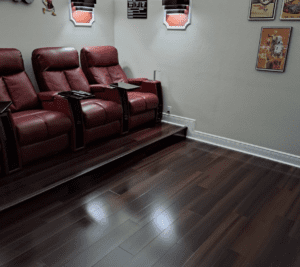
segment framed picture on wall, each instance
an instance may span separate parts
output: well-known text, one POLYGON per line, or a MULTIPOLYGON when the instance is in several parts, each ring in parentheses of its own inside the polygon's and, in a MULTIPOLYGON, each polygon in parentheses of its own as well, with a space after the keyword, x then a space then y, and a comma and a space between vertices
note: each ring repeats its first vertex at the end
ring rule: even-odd
POLYGON ((292 29, 292 27, 262 27, 261 32, 260 40, 258 49, 258 53, 256 65, 256 70, 261 70, 277 72, 284 72, 285 67, 286 63, 287 55, 292 29))
POLYGON ((280 18, 280 20, 300 20, 300 1, 298 0, 283 0, 282 8, 280 18))
POLYGON ((248 20, 274 20, 275 18, 275 14, 278 0, 250 0, 249 15, 248 20))
POLYGON ((127 18, 130 19, 147 19, 147 0, 127 0, 127 18))

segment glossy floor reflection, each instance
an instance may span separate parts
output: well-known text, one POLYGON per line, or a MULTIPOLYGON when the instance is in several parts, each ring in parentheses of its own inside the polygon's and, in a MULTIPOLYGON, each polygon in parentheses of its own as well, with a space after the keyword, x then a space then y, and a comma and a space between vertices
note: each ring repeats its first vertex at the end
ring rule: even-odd
POLYGON ((300 260, 300 222, 300 170, 296 168, 232 151, 188 140, 183 141, 174 136, 106 166, 86 174, 76 179, 1 213, 0 244, 0 266, 45 267, 55 266, 74 267, 125 266, 189 266, 226 267, 265 266, 298 267, 300 260))

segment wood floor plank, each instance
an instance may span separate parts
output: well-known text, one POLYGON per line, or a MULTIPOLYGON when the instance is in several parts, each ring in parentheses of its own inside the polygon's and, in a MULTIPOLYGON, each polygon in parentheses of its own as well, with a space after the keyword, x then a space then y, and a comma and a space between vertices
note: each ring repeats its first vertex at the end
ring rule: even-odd
POLYGON ((262 247, 264 247, 266 241, 272 233, 273 229, 271 222, 262 222, 256 219, 249 219, 244 231, 241 234, 233 244, 232 243, 231 249, 238 253, 245 258, 247 262, 252 262, 260 251, 262 247))
MULTIPOLYGON (((144 266, 227 267, 275 266, 290 267, 298 267, 300 260, 300 169, 249 155, 203 143, 173 137, 134 153, 129 157, 120 159, 116 165, 110 164, 81 176, 54 190, 29 201, 17 206, 0 213, 0 267, 53 267, 144 266)), ((151 143, 151 138, 159 136, 159 130, 147 136, 147 130, 122 139, 122 149, 131 149, 138 141, 151 143)), ((12 175, 12 184, 6 179, 3 186, 17 185, 11 192, 22 189, 24 180, 12 175)), ((98 150, 91 147, 84 152, 78 154, 78 159, 87 156, 97 156, 98 150)), ((33 187, 42 186, 45 181, 38 181, 33 187)), ((104 147, 109 154, 109 144, 104 147)), ((118 141, 114 140, 112 144, 116 147, 118 141)))
MULTIPOLYGON (((82 251, 86 246, 87 243, 88 245, 87 239, 89 240, 92 238, 85 238, 85 236, 80 236, 68 244, 67 244, 62 248, 64 252, 65 257, 68 258, 73 257, 74 253, 75 252, 79 253, 79 251, 82 251), (81 246, 79 246, 76 244, 81 244, 81 246), (76 245, 76 249, 75 248, 74 242, 76 245), (74 251, 72 251, 72 246, 73 248, 74 251)), ((106 219, 105 218, 98 223, 104 224, 102 223, 104 219, 106 223, 105 225, 107 228, 108 223, 111 227, 112 226, 116 220, 121 222, 126 219, 130 219, 128 213, 121 210, 115 214, 111 216, 106 219)), ((59 252, 54 252, 45 259, 45 262, 50 265, 54 262, 60 262, 61 259, 58 258, 59 254, 59 252)), ((201 191, 201 190, 198 186, 196 191, 194 195, 189 193, 183 200, 184 201, 180 201, 178 208, 180 208, 180 205, 183 205, 193 198, 197 196, 201 191)), ((108 229, 112 228, 110 227, 108 229)), ((99 230, 100 232, 100 227, 99 230)))
POLYGON ((67 267, 80 267, 84 266, 87 267, 91 267, 103 258, 112 251, 120 244, 125 240, 131 235, 140 229, 140 226, 129 220, 104 237, 102 238, 76 257, 71 260, 62 266, 67 267))
MULTIPOLYGON (((186 188, 183 189, 178 192, 176 192, 172 195, 167 195, 167 198, 158 198, 157 201, 153 202, 145 208, 138 212, 132 219, 141 225, 145 225, 150 221, 160 215, 167 209, 173 206, 173 209, 179 209, 183 206, 188 205, 192 205, 194 201, 196 201, 205 193, 206 189, 191 184, 186 188)), ((190 207, 188 206, 185 208, 190 209, 190 207)))
POLYGON ((93 267, 119 267, 123 266, 124 262, 128 262, 133 256, 129 253, 125 251, 119 247, 117 247, 111 252, 107 255, 101 260, 96 263, 93 267))
POLYGON ((180 244, 175 244, 158 262, 154 265, 152 266, 157 267, 167 267, 165 266, 174 267, 178 267, 182 266, 187 259, 191 256, 193 252, 184 246, 178 245, 180 244))
POLYGON ((268 169, 273 169, 279 164, 273 161, 258 157, 254 157, 248 162, 254 166, 256 166, 268 169))
POLYGON ((172 170, 173 172, 177 172, 185 170, 191 168, 189 167, 195 168, 199 171, 203 171, 203 170, 206 166, 213 165, 217 162, 221 161, 224 157, 222 155, 216 154, 209 154, 208 152, 198 151, 197 152, 197 156, 196 154, 192 160, 190 157, 182 157, 182 159, 180 162, 172 164, 173 165, 168 166, 168 169, 172 170))
POLYGON ((216 266, 220 266, 221 263, 220 258, 225 250, 229 248, 230 248, 231 244, 239 237, 240 233, 244 230, 248 220, 246 217, 239 217, 234 223, 227 233, 225 235, 208 254, 201 262, 198 266, 204 267, 208 267, 216 265, 216 266))
POLYGON ((291 176, 286 175, 282 177, 278 182, 276 186, 281 189, 285 188, 286 187, 289 182, 290 184, 291 176))
POLYGON ((288 236, 297 240, 299 240, 300 236, 300 219, 297 219, 294 224, 291 230, 288 235, 288 236))
POLYGON ((120 243, 120 248, 121 248, 126 251, 133 255, 135 255, 140 251, 149 243, 154 239, 164 230, 180 216, 180 214, 169 214, 167 209, 166 212, 163 213, 155 219, 150 222, 143 227, 138 231, 127 239, 121 244, 120 243))
POLYGON ((101 185, 97 184, 91 185, 91 188, 86 190, 80 191, 73 193, 73 191, 70 192, 69 185, 66 185, 66 190, 68 190, 66 199, 63 204, 55 208, 46 211, 41 215, 39 217, 46 221, 51 222, 59 217, 64 215, 78 208, 84 208, 89 202, 93 201, 100 201, 104 200, 107 195, 112 197, 116 197, 113 192, 108 192, 112 185, 110 183, 117 185, 127 179, 131 179, 132 171, 125 171, 121 174, 113 175, 108 177, 112 180, 108 183, 101 185))
MULTIPOLYGON (((148 191, 137 198, 133 202, 128 203, 127 208, 133 214, 139 213, 141 210, 155 202, 161 197, 163 197, 174 194, 178 190, 179 190, 182 185, 182 177, 180 173, 175 173, 167 171, 161 176, 157 178, 160 178, 160 182, 157 182, 158 185, 152 184, 148 186, 144 185, 148 191)), ((135 194, 143 187, 137 188, 138 191, 129 191, 121 196, 119 197, 124 201, 128 201, 128 199, 132 199, 133 196, 140 195, 139 193, 135 194)), ((199 173, 195 173, 197 174, 192 174, 188 177, 193 179, 197 177, 199 173)))
POLYGON ((124 263, 123 267, 134 267, 132 266, 139 267, 137 266, 149 267, 153 265, 171 249, 181 237, 185 235, 189 229, 195 225, 202 217, 189 211, 186 211, 183 216, 180 217, 166 229, 157 237, 128 262, 124 263))
POLYGON ((133 177, 131 177, 131 179, 129 181, 127 180, 122 183, 121 184, 110 189, 110 191, 115 192, 115 193, 120 195, 123 194, 134 187, 136 185, 140 183, 144 183, 142 182, 145 181, 150 178, 150 175, 147 173, 138 173, 133 177))
POLYGON ((215 205, 218 201, 219 201, 234 188, 237 184, 241 182, 247 173, 249 174, 249 170, 248 169, 243 167, 245 165, 242 165, 241 168, 237 168, 232 174, 224 178, 224 179, 219 185, 212 189, 208 191, 196 202, 195 203, 190 209, 191 210, 203 216, 205 216, 215 205))
POLYGON ((226 217, 216 229, 209 237, 195 252, 186 262, 184 266, 186 267, 197 266, 198 266, 199 261, 200 263, 216 245, 226 234, 229 229, 234 225, 239 218, 239 215, 233 212, 226 217))
POLYGON ((44 241, 40 243, 36 243, 31 240, 29 236, 27 240, 20 244, 19 245, 19 253, 15 251, 14 255, 11 254, 12 250, 7 258, 5 254, 1 254, 2 263, 3 263, 5 267, 14 266, 22 266, 22 262, 26 259, 33 258, 38 259, 42 257, 43 255, 47 254, 54 249, 61 245, 65 243, 69 240, 71 236, 88 227, 92 227, 92 222, 85 218, 80 220, 69 227, 58 233, 48 238, 44 241), (26 252, 22 253, 25 247, 26 252))
POLYGON ((195 144, 195 148, 196 146, 197 148, 208 152, 212 152, 219 148, 218 146, 213 145, 202 142, 198 142, 195 144))
POLYGON ((214 267, 230 267, 234 266, 240 256, 239 254, 234 251, 230 249, 224 249, 222 253, 219 255, 218 259, 214 265, 214 267))
MULTIPOLYGON (((247 164, 242 164, 232 173, 224 178, 224 180, 217 185, 217 186, 210 190, 211 193, 215 195, 219 195, 223 197, 227 194, 236 186, 241 182, 242 182, 244 178, 248 176, 252 170, 250 168, 248 164, 246 163, 247 164)), ((265 170, 259 170, 257 167, 257 177, 263 178, 262 177, 269 171, 265 170)))
POLYGON ((0 248, 0 257, 3 262, 9 261, 30 250, 58 234, 59 236, 66 231, 75 228, 75 229, 80 228, 85 223, 92 222, 85 218, 86 212, 75 210, 77 211, 66 215, 51 223, 47 223, 33 231, 24 236, 20 238, 16 237, 10 237, 14 242, 0 248), (9 257, 6 256, 9 255, 9 257))
POLYGON ((236 209, 236 212, 244 216, 249 216, 250 213, 253 208, 257 207, 257 203, 259 202, 261 196, 265 194, 277 185, 275 184, 281 179, 282 175, 281 173, 271 171, 271 172, 257 183, 255 187, 252 191, 248 193, 247 197, 242 201, 236 209))
POLYGON ((98 221, 97 227, 85 230, 76 235, 65 244, 53 251, 49 255, 45 255, 41 260, 49 266, 61 266, 66 263, 73 258, 84 252, 87 249, 102 238, 103 238, 110 233, 127 221, 132 217, 127 213, 122 210, 110 216, 98 221))
POLYGON ((133 255, 135 255, 145 247, 149 243, 154 239, 170 225, 186 212, 186 207, 194 200, 195 195, 191 195, 183 199, 177 201, 151 221, 129 238, 122 243, 120 247, 133 255))
POLYGON ((196 251, 205 241, 218 226, 222 221, 230 212, 234 210, 238 203, 243 199, 245 195, 253 186, 256 182, 256 179, 262 171, 259 171, 255 173, 257 174, 251 173, 228 194, 212 208, 212 210, 192 229, 190 231, 187 235, 178 242, 180 244, 184 244, 189 247, 192 251, 196 251))
POLYGON ((299 185, 300 181, 300 179, 297 177, 295 177, 291 176, 291 178, 288 184, 288 190, 292 191, 299 185))
POLYGON ((259 212, 261 214, 257 215, 261 221, 273 221, 276 216, 283 217, 289 216, 288 215, 290 211, 290 208, 293 204, 300 197, 299 192, 300 194, 300 186, 297 190, 291 191, 286 188, 282 189, 273 188, 273 193, 270 192, 270 193, 267 198, 263 205, 259 205, 261 208, 259 212))
POLYGON ((266 244, 260 251, 256 257, 256 259, 251 263, 255 266, 271 266, 276 264, 277 260, 277 256, 281 254, 281 252, 284 248, 288 241, 287 236, 288 232, 290 231, 292 227, 294 222, 287 219, 281 217, 277 217, 274 223, 276 225, 272 234, 266 243, 266 244))
POLYGON ((252 266, 248 261, 247 263, 246 258, 240 255, 239 255, 236 260, 233 264, 232 267, 252 267, 252 266))
POLYGON ((224 159, 213 166, 209 168, 208 167, 204 173, 203 171, 202 177, 203 175, 203 179, 198 185, 208 189, 212 189, 213 188, 227 176, 231 173, 236 170, 240 164, 240 162, 234 159, 226 158, 224 159))
MULTIPOLYGON (((52 256, 46 259, 46 262, 48 262, 49 263, 48 260, 51 260, 51 258, 55 258, 55 256, 51 255, 52 256), (50 258, 50 259, 49 259, 50 258)), ((119 215, 121 214, 122 215, 122 213, 120 212, 119 215)), ((116 197, 113 195, 113 197, 116 197)), ((66 247, 65 249, 67 249, 66 247)), ((111 199, 110 199, 111 202, 111 199)), ((124 216, 123 216, 124 217, 124 216)), ((126 218, 126 217, 125 218, 126 218)), ((108 218, 109 219, 109 218, 108 218)))

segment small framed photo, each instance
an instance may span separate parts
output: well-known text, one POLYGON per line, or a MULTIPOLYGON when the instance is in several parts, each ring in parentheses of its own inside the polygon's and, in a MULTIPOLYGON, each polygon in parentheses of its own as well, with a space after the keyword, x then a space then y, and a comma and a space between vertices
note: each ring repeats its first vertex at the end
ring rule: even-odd
POLYGON ((300 4, 299 0, 283 0, 282 8, 280 18, 280 20, 300 20, 300 4))
POLYGON ((278 0, 250 0, 250 2, 249 15, 248 20, 274 20, 275 18, 275 14, 278 0))
POLYGON ((287 55, 292 29, 292 27, 262 27, 261 32, 260 40, 258 49, 258 53, 256 66, 256 70, 261 70, 277 72, 284 72, 285 67, 286 63, 287 55))

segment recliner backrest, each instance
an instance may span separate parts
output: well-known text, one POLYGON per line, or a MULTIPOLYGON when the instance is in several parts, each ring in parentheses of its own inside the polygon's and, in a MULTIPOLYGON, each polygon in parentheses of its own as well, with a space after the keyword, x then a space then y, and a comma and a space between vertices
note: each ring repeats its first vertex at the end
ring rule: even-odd
POLYGON ((12 112, 38 108, 39 107, 39 103, 37 95, 31 82, 25 71, 24 66, 23 59, 20 51, 16 49, 12 48, 0 48, 0 101, 12 101, 10 108, 12 112))
POLYGON ((82 47, 80 56, 82 68, 88 79, 91 84, 109 84, 113 83, 122 82, 128 83, 127 77, 125 73, 119 64, 118 56, 118 52, 116 48, 112 46, 91 46, 89 47, 82 47))
POLYGON ((79 90, 83 91, 90 92, 90 89, 88 81, 79 65, 79 60, 78 53, 76 49, 71 47, 50 47, 44 48, 35 49, 32 54, 32 63, 36 78, 41 91, 62 91, 79 90))

